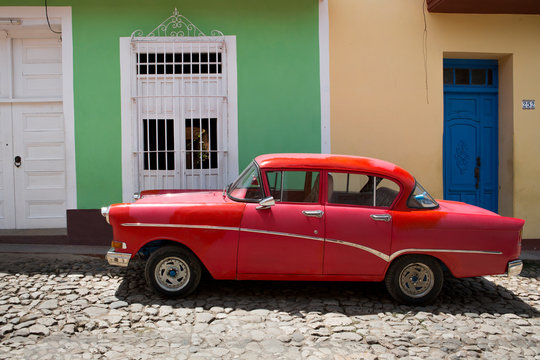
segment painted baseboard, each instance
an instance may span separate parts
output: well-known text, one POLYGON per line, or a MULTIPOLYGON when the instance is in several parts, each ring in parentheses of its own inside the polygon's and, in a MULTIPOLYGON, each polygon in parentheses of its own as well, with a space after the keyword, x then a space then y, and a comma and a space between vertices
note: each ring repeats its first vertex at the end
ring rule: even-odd
POLYGON ((97 246, 106 245, 110 245, 113 237, 112 227, 106 222, 99 209, 72 209, 67 211, 67 236, 71 245, 92 245, 97 246))
POLYGON ((523 239, 522 242, 522 250, 531 251, 540 251, 540 239, 523 239))

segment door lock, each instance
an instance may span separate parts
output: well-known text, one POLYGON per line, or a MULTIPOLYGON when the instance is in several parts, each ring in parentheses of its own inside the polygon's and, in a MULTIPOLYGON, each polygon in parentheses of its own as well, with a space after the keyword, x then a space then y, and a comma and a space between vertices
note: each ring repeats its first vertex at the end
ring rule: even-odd
POLYGON ((21 166, 22 160, 21 156, 15 156, 14 160, 14 164, 17 168, 21 166))

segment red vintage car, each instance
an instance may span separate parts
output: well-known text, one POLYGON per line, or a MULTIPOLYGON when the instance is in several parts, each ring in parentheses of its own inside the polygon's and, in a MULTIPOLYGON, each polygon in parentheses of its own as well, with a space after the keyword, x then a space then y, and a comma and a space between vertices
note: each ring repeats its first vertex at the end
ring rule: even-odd
POLYGON ((135 203, 115 204, 102 209, 102 213, 113 228, 114 240, 106 258, 111 265, 128 266, 131 258, 138 254, 146 258, 145 278, 151 287, 165 296, 186 296, 198 287, 203 267, 216 279, 259 280, 369 281, 384 281, 389 292, 398 302, 409 304, 422 304, 432 301, 439 293, 443 284, 443 268, 458 278, 506 273, 510 276, 519 274, 522 268, 520 257, 523 220, 505 217, 475 206, 453 201, 434 200, 409 172, 389 162, 363 157, 315 154, 276 154, 259 156, 223 191, 144 191, 135 203))

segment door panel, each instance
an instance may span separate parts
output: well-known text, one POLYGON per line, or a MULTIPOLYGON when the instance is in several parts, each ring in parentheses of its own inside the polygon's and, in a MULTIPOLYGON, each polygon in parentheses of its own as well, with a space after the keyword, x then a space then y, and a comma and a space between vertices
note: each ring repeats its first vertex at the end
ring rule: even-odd
POLYGON ((243 217, 241 226, 238 255, 238 274, 288 274, 321 275, 322 267, 324 244, 324 215, 320 217, 306 216, 301 211, 323 211, 323 206, 316 204, 296 204, 278 203, 268 209, 256 210, 257 204, 247 204, 243 217))
POLYGON ((0 36, 0 98, 8 98, 10 93, 9 89, 10 81, 11 74, 9 66, 10 44, 10 39, 0 36))
POLYGON ((325 209, 326 215, 326 238, 324 262, 324 275, 331 275, 341 274, 346 275, 377 275, 383 273, 388 262, 373 253, 376 252, 388 255, 390 251, 392 221, 375 221, 370 215, 390 215, 391 211, 382 209, 361 207, 333 205, 327 205, 325 209))
POLYGON ((0 104, 0 191, 0 229, 7 229, 15 227, 15 205, 13 176, 14 162, 12 138, 11 104, 0 104))
POLYGON ((16 208, 16 228, 66 227, 66 192, 65 154, 64 131, 64 120, 61 103, 50 103, 46 104, 13 104, 13 132, 15 141, 14 156, 21 156, 21 166, 14 168, 16 208))
POLYGON ((497 93, 446 93, 444 97, 444 177, 445 199, 460 201, 483 207, 496 213, 498 205, 498 152, 497 93))
POLYGON ((482 104, 481 119, 481 126, 480 149, 482 162, 480 168, 480 206, 495 212, 498 210, 498 98, 496 94, 490 95, 481 95, 482 104))
POLYGON ((52 38, 50 39, 13 39, 14 91, 14 96, 20 98, 31 98, 36 97, 49 98, 62 97, 62 44, 58 39, 52 38))
POLYGON ((452 168, 450 175, 450 182, 453 190, 468 192, 475 192, 474 164, 478 155, 477 146, 476 142, 478 137, 476 125, 468 124, 458 120, 454 120, 448 127, 450 142, 449 146, 453 154, 450 160, 452 168))

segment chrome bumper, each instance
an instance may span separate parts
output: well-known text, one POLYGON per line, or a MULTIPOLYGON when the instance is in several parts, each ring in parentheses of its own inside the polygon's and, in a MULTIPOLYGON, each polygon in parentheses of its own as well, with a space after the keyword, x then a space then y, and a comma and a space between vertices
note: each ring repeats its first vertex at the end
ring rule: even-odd
POLYGON ((115 252, 113 248, 111 248, 107 253, 105 257, 110 265, 120 266, 125 267, 127 267, 131 258, 131 254, 127 253, 121 253, 115 252))
POLYGON ((516 276, 520 274, 522 270, 523 266, 523 264, 522 260, 513 260, 515 261, 511 261, 508 263, 507 274, 508 277, 512 276, 516 276))

